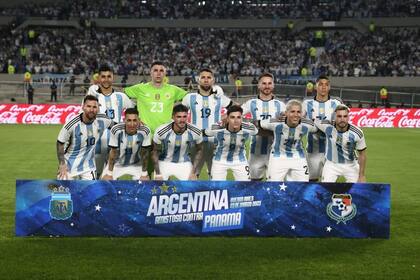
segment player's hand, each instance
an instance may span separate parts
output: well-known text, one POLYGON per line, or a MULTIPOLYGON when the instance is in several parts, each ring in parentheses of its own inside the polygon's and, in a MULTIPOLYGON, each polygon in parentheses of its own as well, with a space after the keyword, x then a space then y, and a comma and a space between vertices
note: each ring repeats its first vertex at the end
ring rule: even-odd
POLYGON ((226 127, 227 125, 228 119, 226 114, 224 115, 222 115, 221 118, 220 124, 222 127, 226 127))
POLYGON ((62 165, 60 165, 57 173, 57 179, 62 180, 67 180, 69 179, 68 174, 67 166, 64 164, 62 165))
POLYGON ((189 175, 188 180, 197 180, 198 179, 196 174, 193 172, 189 175))
POLYGON ((150 180, 150 178, 147 174, 146 176, 141 176, 140 179, 142 181, 146 181, 150 180))
POLYGON ((113 180, 113 176, 111 175, 103 175, 101 179, 104 180, 113 180))
POLYGON ((163 180, 163 176, 160 174, 155 174, 154 179, 154 180, 161 181, 163 180))
POLYGON ((276 119, 281 122, 285 122, 286 120, 286 116, 284 112, 280 112, 282 113, 276 114, 276 119))
POLYGON ((364 175, 360 176, 359 175, 358 182, 359 183, 366 183, 366 176, 364 175))

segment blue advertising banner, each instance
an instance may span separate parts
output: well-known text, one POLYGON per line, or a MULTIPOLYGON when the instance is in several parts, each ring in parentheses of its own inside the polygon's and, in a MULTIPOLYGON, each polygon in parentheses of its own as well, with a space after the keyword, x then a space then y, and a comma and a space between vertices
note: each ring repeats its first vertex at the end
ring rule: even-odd
POLYGON ((385 184, 312 183, 290 182, 189 181, 93 181, 20 180, 16 181, 16 236, 264 236, 309 237, 378 238, 389 238, 390 230, 390 185, 385 184))

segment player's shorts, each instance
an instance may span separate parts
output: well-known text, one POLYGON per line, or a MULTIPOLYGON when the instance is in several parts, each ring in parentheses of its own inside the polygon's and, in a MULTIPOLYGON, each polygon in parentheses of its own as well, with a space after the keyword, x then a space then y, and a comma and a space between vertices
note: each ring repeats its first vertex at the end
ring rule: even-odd
POLYGON ((170 176, 173 176, 180 180, 188 180, 190 175, 192 171, 192 163, 190 162, 182 162, 176 163, 164 161, 159 161, 159 166, 160 172, 163 178, 163 180, 168 180, 170 176))
MULTIPOLYGON (((132 180, 140 180, 142 169, 141 165, 136 165, 122 166, 119 164, 115 164, 112 172, 112 176, 114 180, 116 180, 121 177, 125 175, 129 175, 132 176, 132 180)), ((108 164, 107 164, 101 177, 105 175, 105 171, 108 170, 108 164)))
POLYGON ((250 175, 248 162, 240 163, 226 163, 215 161, 213 161, 213 163, 211 173, 211 180, 218 181, 225 181, 226 179, 228 169, 232 170, 233 174, 234 177, 236 181, 250 181, 250 175))
POLYGON ((254 180, 263 179, 267 174, 268 164, 270 156, 269 152, 268 154, 263 155, 257 154, 250 154, 249 164, 250 174, 250 178, 254 180))
POLYGON ((345 177, 346 181, 346 182, 353 183, 358 181, 359 175, 359 165, 357 161, 355 161, 352 163, 335 163, 331 161, 327 160, 326 161, 323 170, 321 181, 324 182, 336 182, 339 176, 341 176, 345 177))
MULTIPOLYGON (((82 172, 84 173, 74 174, 68 173, 68 179, 66 180, 95 180, 97 179, 97 175, 96 170, 88 170, 90 171, 82 172)), ((57 175, 57 179, 60 180, 62 180, 62 178, 59 178, 57 175)))
POLYGON ((312 180, 316 180, 320 179, 325 160, 325 155, 322 153, 308 153, 307 156, 307 160, 309 171, 309 179, 312 180))
POLYGON ((306 159, 283 158, 275 157, 270 157, 269 165, 268 170, 268 181, 298 181, 309 182, 309 176, 308 167, 306 159))

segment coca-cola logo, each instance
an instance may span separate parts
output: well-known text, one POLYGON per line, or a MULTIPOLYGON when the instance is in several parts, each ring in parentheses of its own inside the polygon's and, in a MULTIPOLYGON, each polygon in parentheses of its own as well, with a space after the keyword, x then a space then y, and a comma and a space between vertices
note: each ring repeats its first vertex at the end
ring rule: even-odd
POLYGON ((6 112, 0 113, 0 123, 7 124, 16 124, 17 122, 17 117, 19 113, 15 112, 11 112, 7 111, 6 112))
POLYGON ((61 108, 56 106, 57 105, 52 105, 52 106, 48 108, 48 112, 70 112, 74 111, 79 112, 81 110, 81 106, 79 105, 69 105, 61 108))
POLYGON ((415 128, 420 128, 420 119, 413 119, 406 117, 408 116, 403 116, 398 122, 398 127, 415 128))
POLYGON ((32 112, 26 112, 22 119, 22 123, 27 124, 27 123, 34 124, 60 124, 61 122, 61 117, 62 113, 46 112, 48 113, 39 114, 35 114, 32 112))
POLYGON ((370 118, 366 116, 363 116, 359 118, 357 122, 357 126, 364 127, 394 127, 393 122, 393 121, 395 117, 389 116, 384 116, 377 118, 370 118))
POLYGON ((405 116, 409 114, 410 113, 410 109, 398 109, 394 110, 380 109, 378 113, 379 116, 394 116, 403 115, 405 116))

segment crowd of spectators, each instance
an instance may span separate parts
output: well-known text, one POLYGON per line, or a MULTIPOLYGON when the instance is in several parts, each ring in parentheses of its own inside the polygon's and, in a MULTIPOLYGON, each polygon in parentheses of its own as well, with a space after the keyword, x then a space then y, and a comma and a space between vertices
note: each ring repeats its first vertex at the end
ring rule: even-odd
POLYGON ((416 0, 320 0, 316 1, 310 0, 284 0, 272 1, 250 0, 215 1, 203 0, 122 0, 115 1, 99 0, 74 0, 72 1, 55 1, 48 3, 39 3, 32 1, 22 5, 0 9, 0 15, 11 15, 23 17, 28 16, 40 16, 57 19, 67 19, 71 17, 90 18, 160 18, 164 19, 197 18, 264 18, 268 19, 289 18, 298 18, 332 20, 338 20, 343 17, 360 18, 366 17, 413 16, 420 16, 420 3, 416 0))
POLYGON ((334 76, 420 76, 420 29, 404 29, 380 30, 366 34, 351 30, 342 31, 332 30, 325 32, 323 46, 317 49, 318 55, 313 59, 309 54, 315 38, 312 30, 289 35, 286 30, 275 29, 271 30, 203 29, 103 29, 92 28, 83 30, 52 28, 35 29, 36 36, 33 42, 27 38, 27 29, 17 33, 5 32, 0 41, 0 62, 2 72, 8 73, 8 65, 14 64, 16 73, 28 71, 35 73, 43 73, 47 72, 58 73, 91 74, 103 63, 108 63, 121 75, 148 75, 150 63, 158 59, 168 66, 168 75, 194 75, 199 68, 208 67, 215 70, 216 76, 221 77, 221 81, 226 80, 229 74, 237 74, 243 76, 255 76, 265 71, 269 71, 280 77, 302 75, 302 69, 305 68, 305 75, 316 75, 324 73, 334 76))

